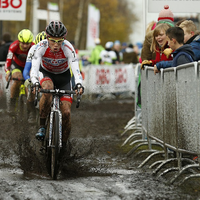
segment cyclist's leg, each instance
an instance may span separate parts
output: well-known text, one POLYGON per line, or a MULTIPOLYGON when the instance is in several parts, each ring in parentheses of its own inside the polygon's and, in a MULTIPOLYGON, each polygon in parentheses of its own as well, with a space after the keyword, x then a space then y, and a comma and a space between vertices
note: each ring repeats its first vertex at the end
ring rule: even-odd
MULTIPOLYGON (((52 96, 51 94, 47 94, 43 93, 40 99, 39 106, 40 123, 40 127, 37 133, 36 134, 36 138, 39 140, 43 140, 45 135, 45 131, 46 127, 45 128, 46 118, 50 110, 51 106, 52 96)), ((40 84, 43 89, 53 89, 54 87, 53 83, 50 78, 49 78, 46 77, 41 80, 40 84)))
MULTIPOLYGON (((11 91, 10 96, 11 98, 15 98, 18 97, 19 93, 19 89, 21 84, 21 81, 14 81, 13 79, 10 90, 11 91)), ((14 69, 12 72, 12 78, 17 78, 21 79, 23 78, 22 73, 20 69, 14 69)))
POLYGON ((63 143, 67 143, 67 141, 69 137, 71 130, 71 102, 66 100, 65 98, 63 101, 61 97, 61 100, 62 102, 60 107, 62 114, 62 128, 63 132, 62 130, 63 137, 62 139, 63 143))
MULTIPOLYGON (((10 84, 10 109, 13 110, 15 108, 16 100, 19 95, 20 87, 21 83, 20 81, 16 81, 12 80, 12 84, 10 84)), ((19 66, 15 63, 14 62, 11 66, 12 70, 12 78, 19 78, 19 79, 23 78, 22 73, 23 68, 19 66)))

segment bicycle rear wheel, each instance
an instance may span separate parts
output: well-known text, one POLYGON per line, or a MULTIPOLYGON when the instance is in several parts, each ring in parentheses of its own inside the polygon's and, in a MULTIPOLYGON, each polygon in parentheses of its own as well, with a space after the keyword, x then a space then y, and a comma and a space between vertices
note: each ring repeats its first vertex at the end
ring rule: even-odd
POLYGON ((59 116, 58 112, 54 112, 53 123, 52 138, 51 155, 51 176, 55 181, 57 178, 57 177, 59 170, 59 154, 60 150, 59 143, 59 116))

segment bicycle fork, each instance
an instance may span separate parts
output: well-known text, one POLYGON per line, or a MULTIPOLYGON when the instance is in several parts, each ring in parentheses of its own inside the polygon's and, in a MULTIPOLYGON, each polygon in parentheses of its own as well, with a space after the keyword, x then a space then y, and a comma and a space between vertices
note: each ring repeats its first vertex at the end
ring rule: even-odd
POLYGON ((48 145, 49 147, 53 145, 51 145, 52 143, 52 138, 53 124, 54 112, 57 112, 59 117, 59 146, 61 149, 62 145, 62 114, 59 108, 59 106, 60 102, 59 97, 57 97, 57 96, 53 98, 53 105, 51 109, 50 117, 50 121, 49 136, 49 145, 48 145))

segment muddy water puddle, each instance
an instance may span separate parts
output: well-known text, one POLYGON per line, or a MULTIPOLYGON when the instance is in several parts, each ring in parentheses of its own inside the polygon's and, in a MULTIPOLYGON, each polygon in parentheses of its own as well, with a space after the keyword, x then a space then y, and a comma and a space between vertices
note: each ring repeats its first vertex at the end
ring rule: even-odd
POLYGON ((56 199, 114 199, 134 199, 141 200, 150 199, 154 200, 164 199, 177 200, 198 199, 198 190, 187 191, 183 188, 168 184, 152 175, 152 170, 142 169, 136 168, 141 161, 141 158, 127 157, 125 152, 121 145, 124 141, 120 136, 126 123, 133 117, 134 105, 133 100, 127 100, 96 102, 83 102, 78 110, 72 106, 72 129, 70 141, 72 148, 64 163, 58 180, 52 181, 46 172, 46 169, 38 152, 41 144, 33 138, 38 125, 28 124, 24 121, 19 120, 14 126, 12 123, 12 119, 5 114, 1 115, 0 146, 0 153, 1 157, 0 162, 0 199, 34 199, 56 199))

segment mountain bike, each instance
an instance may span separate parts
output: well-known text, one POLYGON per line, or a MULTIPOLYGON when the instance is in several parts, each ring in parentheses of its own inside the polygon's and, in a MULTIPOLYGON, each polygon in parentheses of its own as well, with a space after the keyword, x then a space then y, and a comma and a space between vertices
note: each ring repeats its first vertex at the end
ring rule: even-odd
MULTIPOLYGON (((62 114, 60 108, 60 96, 64 95, 65 94, 76 94, 76 91, 55 89, 51 90, 44 89, 40 89, 40 91, 39 92, 44 93, 48 93, 53 95, 50 113, 49 114, 46 121, 46 134, 44 139, 42 142, 42 146, 40 150, 45 157, 47 170, 52 179, 56 180, 59 170, 60 162, 59 157, 60 159, 60 154, 62 147, 62 114)), ((39 86, 36 86, 35 105, 36 107, 37 103, 38 92, 39 86)), ((81 94, 77 95, 77 103, 76 107, 78 108, 80 103, 81 95, 79 95, 81 94)))

